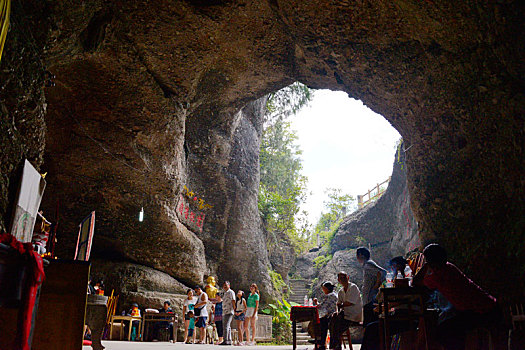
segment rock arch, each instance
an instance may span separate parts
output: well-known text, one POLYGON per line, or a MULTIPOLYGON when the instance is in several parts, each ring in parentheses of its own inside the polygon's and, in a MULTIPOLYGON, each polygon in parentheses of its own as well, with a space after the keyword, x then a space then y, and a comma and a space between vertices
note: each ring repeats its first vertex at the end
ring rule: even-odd
MULTIPOLYGON (((217 1, 209 5, 199 1, 157 1, 141 2, 62 1, 37 6, 30 23, 50 44, 46 51, 23 55, 41 55, 56 78, 56 87, 44 90, 48 103, 47 114, 31 114, 31 123, 47 125, 46 148, 42 168, 50 172, 48 192, 56 194, 64 204, 64 221, 76 223, 86 210, 99 209, 97 238, 101 256, 134 261, 165 271, 184 282, 197 282, 207 270, 219 271, 221 277, 238 278, 242 287, 254 279, 264 285, 269 283, 256 206, 258 141, 264 95, 297 80, 312 87, 342 90, 384 116, 402 135, 407 146, 408 179, 413 209, 419 224, 422 241, 440 240, 450 251, 452 258, 495 294, 509 296, 523 291, 525 262, 523 218, 524 100, 523 78, 524 24, 520 17, 525 5, 515 0, 481 5, 474 1, 446 4, 430 1, 257 1, 217 1), (208 199, 215 209, 209 212, 203 235, 196 234, 180 223, 173 209, 183 184, 208 199), (146 224, 138 225, 132 219, 140 206, 146 206, 146 224), (505 281, 500 278, 502 270, 507 274, 505 281)), ((12 150, 7 164, 2 166, 2 197, 4 218, 9 188, 22 155, 33 155, 39 164, 44 151, 30 141, 34 129, 17 130, 22 137, 16 141, 22 151, 12 150)), ((5 62, 15 75, 30 65, 17 66, 15 49, 27 45, 15 27, 11 42, 7 41, 5 62)), ((32 103, 4 100, 14 128, 25 113, 34 110, 32 103)), ((15 8, 13 17, 25 18, 27 10, 15 8)), ((55 197, 48 196, 43 205, 50 211, 55 197)), ((0 93, 22 94, 16 86, 0 93)), ((75 232, 74 224, 63 225, 64 232, 75 232)), ((39 68, 27 71, 42 79, 39 68)), ((32 97, 43 91, 36 85, 32 97)), ((62 247, 71 248, 65 237, 62 247)), ((2 146, 11 141, 3 137, 2 146)))

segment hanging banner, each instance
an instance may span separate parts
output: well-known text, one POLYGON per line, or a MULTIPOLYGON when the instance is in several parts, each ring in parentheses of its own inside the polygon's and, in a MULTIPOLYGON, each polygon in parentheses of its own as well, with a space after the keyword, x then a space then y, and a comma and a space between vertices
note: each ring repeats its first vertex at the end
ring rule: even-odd
POLYGON ((205 214, 202 212, 192 209, 189 202, 185 198, 181 193, 179 196, 179 200, 177 204, 177 215, 180 221, 193 231, 202 232, 203 224, 204 224, 205 214))
POLYGON ((84 218, 79 226, 79 233, 76 248, 74 260, 88 261, 89 260, 92 242, 94 232, 95 220, 95 210, 91 214, 84 218))
POLYGON ((16 200, 16 206, 13 213, 10 232, 15 238, 21 242, 31 242, 35 223, 38 211, 46 185, 46 181, 42 177, 29 161, 25 160, 21 181, 16 200))

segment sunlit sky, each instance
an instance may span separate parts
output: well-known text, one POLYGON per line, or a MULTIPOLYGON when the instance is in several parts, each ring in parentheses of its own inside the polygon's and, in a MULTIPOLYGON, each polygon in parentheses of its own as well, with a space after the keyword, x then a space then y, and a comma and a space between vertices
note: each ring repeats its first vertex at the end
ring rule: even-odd
POLYGON ((395 153, 395 145, 400 136, 385 118, 373 112, 360 101, 348 98, 346 93, 327 90, 316 90, 313 98, 309 105, 301 110, 291 118, 292 127, 298 135, 297 143, 302 150, 303 168, 303 175, 308 176, 308 189, 311 193, 301 208, 309 213, 309 222, 314 225, 324 210, 323 203, 327 198, 325 188, 340 188, 344 193, 353 195, 357 199, 357 194, 363 194, 377 184, 384 181, 391 175, 395 153))

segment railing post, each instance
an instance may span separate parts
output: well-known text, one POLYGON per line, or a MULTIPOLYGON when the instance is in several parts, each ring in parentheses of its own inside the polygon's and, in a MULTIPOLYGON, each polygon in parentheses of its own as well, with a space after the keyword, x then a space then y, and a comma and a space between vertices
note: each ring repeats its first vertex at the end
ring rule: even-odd
POLYGON ((357 196, 358 202, 358 208, 362 208, 363 206, 363 195, 359 195, 357 196))

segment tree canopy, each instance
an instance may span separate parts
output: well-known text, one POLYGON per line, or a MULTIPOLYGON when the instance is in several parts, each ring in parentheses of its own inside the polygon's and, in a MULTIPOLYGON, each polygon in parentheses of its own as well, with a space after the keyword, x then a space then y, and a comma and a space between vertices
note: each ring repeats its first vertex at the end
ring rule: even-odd
POLYGON ((296 251, 302 250, 306 240, 301 238, 304 225, 299 224, 296 217, 299 212, 301 203, 305 200, 307 188, 307 178, 301 174, 302 165, 300 156, 302 152, 296 144, 297 138, 288 119, 292 115, 308 104, 312 97, 310 89, 301 83, 295 83, 271 94, 268 99, 260 152, 260 169, 261 179, 259 191, 259 208, 266 232, 268 248, 271 252, 272 247, 279 244, 283 241, 291 242, 296 251))

